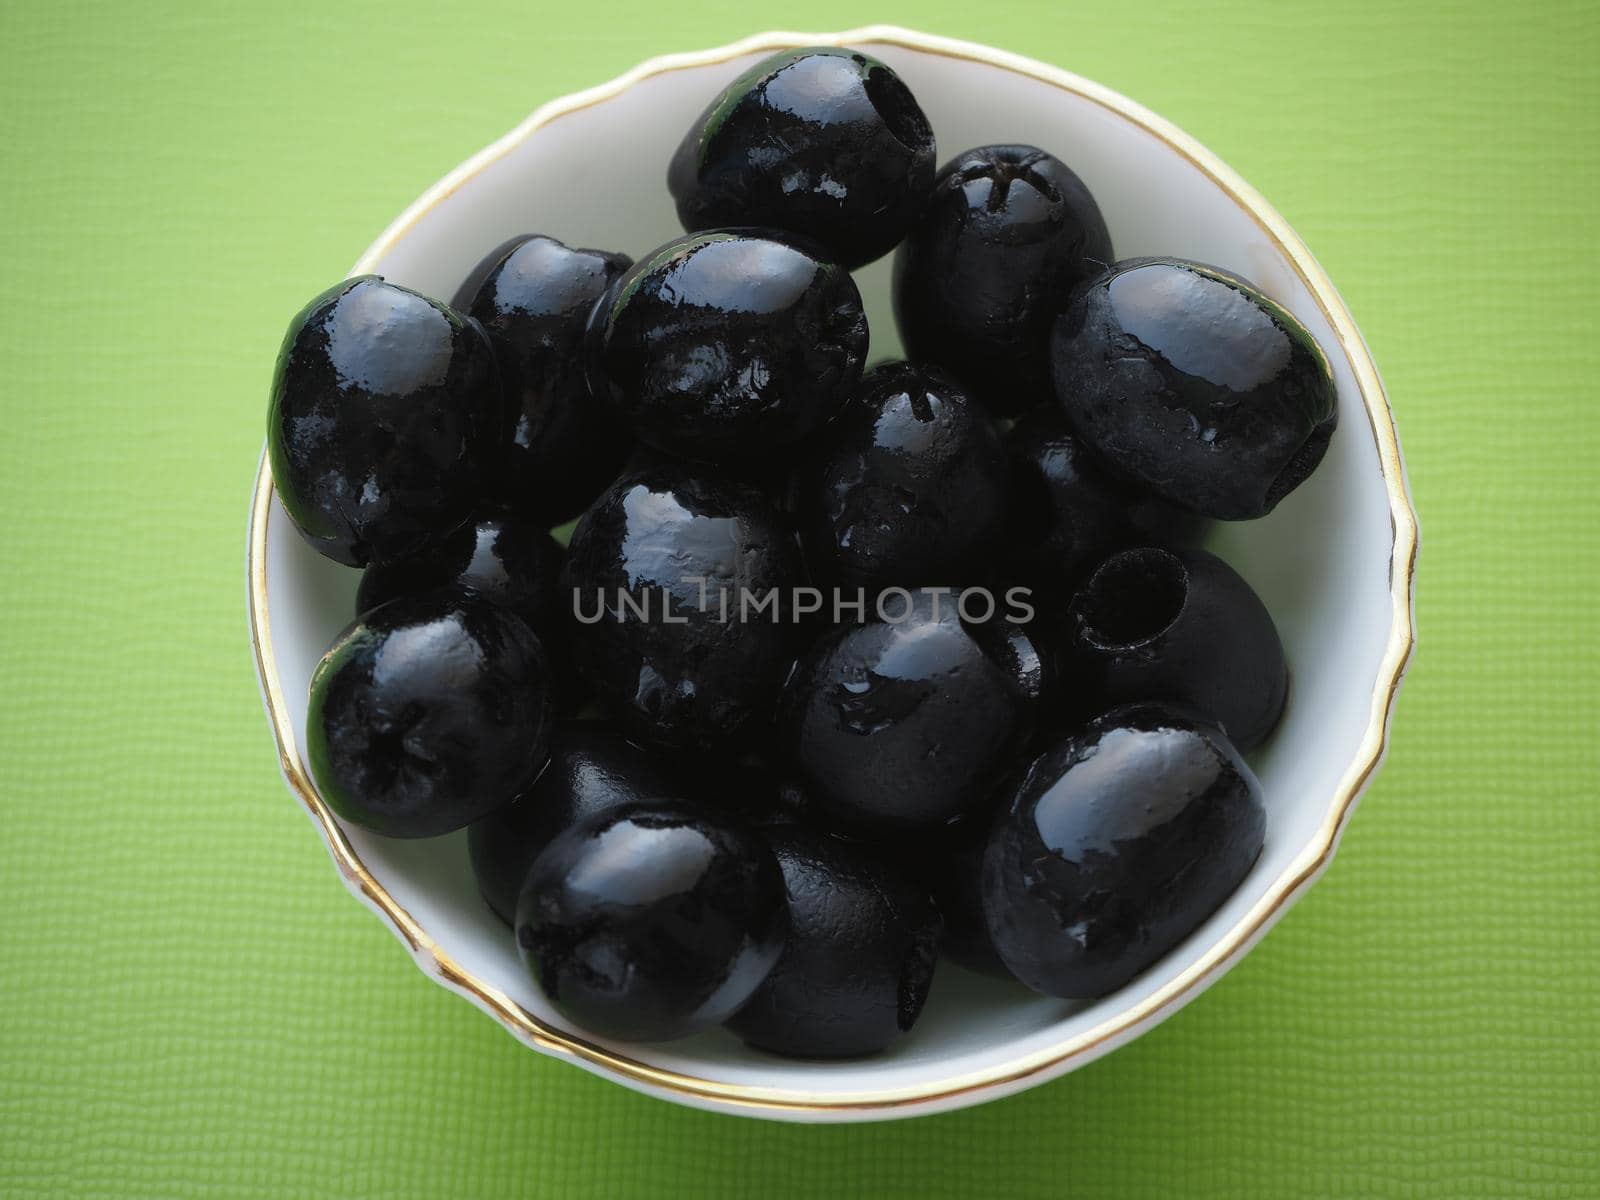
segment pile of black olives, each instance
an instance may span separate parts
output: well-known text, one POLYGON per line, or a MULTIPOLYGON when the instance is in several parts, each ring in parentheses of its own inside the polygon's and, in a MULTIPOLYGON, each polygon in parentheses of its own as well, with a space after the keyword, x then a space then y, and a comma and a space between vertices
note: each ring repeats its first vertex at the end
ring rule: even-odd
POLYGON ((395 838, 466 831, 479 888, 553 1006, 601 1037, 668 1040, 721 1024, 756 1048, 801 1058, 880 1052, 915 1025, 941 956, 1055 997, 1094 998, 1122 987, 1189 936, 1236 889, 1260 853, 1268 822, 1259 784, 1241 755, 1268 738, 1285 708, 1289 674, 1273 619, 1243 578, 1196 544, 1207 521, 1262 517, 1317 467, 1335 426, 1334 385, 1324 354, 1296 319, 1233 273, 1172 257, 1119 260, 1093 194, 1068 165, 1033 145, 977 146, 937 166, 932 128, 906 84, 879 60, 845 49, 801 49, 762 61, 714 98, 673 155, 667 181, 687 234, 634 260, 532 234, 472 265, 450 305, 372 276, 347 280, 315 298, 291 323, 272 388, 268 442, 277 495, 302 536, 325 556, 363 569, 355 615, 314 671, 306 737, 315 782, 340 818, 395 838), (854 269, 894 250, 894 310, 910 360, 873 365, 854 269), (577 517, 565 546, 550 531, 577 517))

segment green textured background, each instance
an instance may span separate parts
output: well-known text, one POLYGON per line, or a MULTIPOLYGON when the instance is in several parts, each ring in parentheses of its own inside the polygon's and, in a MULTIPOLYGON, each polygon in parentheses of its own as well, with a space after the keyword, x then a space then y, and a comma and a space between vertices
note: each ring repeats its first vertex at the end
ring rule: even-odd
POLYGON ((1593 4, 1322 3, 1311 10, 1239 0, 1110 5, 923 3, 675 6, 292 1, 230 13, 168 3, 5 4, 0 17, 0 546, 0 1195, 700 1195, 1588 1196, 1600 1191, 1600 752, 1596 752, 1600 430, 1595 404, 1600 19, 1593 4), (277 773, 245 642, 242 541, 271 361, 286 320, 430 182, 548 98, 605 79, 653 53, 710 46, 768 26, 842 28, 878 19, 983 41, 1056 62, 1122 90, 1195 133, 1276 202, 1338 282, 1386 373, 1422 518, 1419 655, 1399 705, 1391 754, 1326 877, 1264 944, 1204 998, 1134 1045, 1061 1081, 974 1111, 878 1127, 792 1128, 701 1114, 643 1098, 522 1049, 487 1019, 422 979, 389 934, 347 896, 277 773))

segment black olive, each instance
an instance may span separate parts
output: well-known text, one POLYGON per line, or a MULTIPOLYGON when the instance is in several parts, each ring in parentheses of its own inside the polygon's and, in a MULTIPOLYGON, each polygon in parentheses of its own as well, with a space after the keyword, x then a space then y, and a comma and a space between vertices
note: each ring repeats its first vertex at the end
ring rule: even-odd
POLYGON ((754 231, 717 231, 680 238, 645 257, 618 280, 592 314, 587 353, 591 384, 632 423, 641 441, 688 458, 714 460, 760 454, 799 440, 832 417, 859 380, 869 335, 860 296, 847 271, 797 246, 754 231))
POLYGON ((787 922, 782 876, 771 851, 756 834, 733 820, 660 801, 603 813, 557 836, 535 859, 520 896, 515 923, 517 945, 530 973, 552 1003, 573 1022, 600 1036, 646 1041, 677 1039, 724 1021, 749 999, 781 956, 787 922))
POLYGON ((309 762, 323 800, 342 818, 391 837, 422 837, 443 834, 465 826, 506 805, 533 783, 546 760, 551 721, 547 660, 536 635, 509 610, 470 592, 448 589, 417 597, 404 597, 376 607, 346 628, 323 656, 312 675, 306 730, 309 762))
POLYGON ((630 737, 674 749, 706 748, 724 742, 770 708, 790 663, 789 592, 800 581, 797 550, 782 522, 758 490, 695 466, 665 462, 624 475, 584 514, 572 536, 563 582, 577 619, 575 652, 582 674, 630 737))
POLYGON ((467 832, 470 860, 478 886, 491 909, 508 923, 513 921, 517 900, 533 860, 558 834, 599 814, 678 793, 649 754, 623 738, 612 725, 597 721, 558 722, 550 741, 549 762, 533 787, 511 804, 472 824, 467 832))
POLYGON ((997 417, 1014 415, 1051 398, 1048 347, 1051 325, 1075 287, 1113 262, 1111 239, 1096 201, 1076 174, 1055 157, 1028 145, 988 145, 958 155, 940 170, 930 201, 895 257, 894 294, 895 315, 908 356, 950 369, 997 417))
POLYGON ((822 440, 819 454, 803 469, 802 518, 809 563, 814 572, 848 589, 865 588, 869 598, 885 587, 961 586, 981 582, 997 550, 1005 520, 1007 465, 1003 445, 989 418, 954 379, 939 369, 906 363, 893 363, 876 368, 863 379, 852 400, 822 440))
POLYGON ((268 417, 268 442, 275 489, 298 530, 320 553, 350 566, 413 553, 465 521, 482 496, 483 483, 501 451, 501 391, 493 353, 482 329, 447 306, 371 275, 344 281, 317 297, 292 320, 277 362, 268 417))
POLYGON ((1286 706, 1288 671, 1281 642, 1270 614, 1252 588, 1226 563, 1202 549, 1135 548, 1117 553, 1096 569, 1073 599, 1068 612, 1068 656, 1076 678, 1101 707, 1135 701, 1169 700, 1181 703, 1221 725, 1235 746, 1246 751, 1258 746, 1272 731, 1286 706))
POLYGON ((1047 995, 1085 999, 1103 996, 1127 984, 1175 947, 1235 892, 1261 851, 1266 826, 1260 784, 1221 732, 1166 707, 1150 705, 1112 711, 1035 760, 994 829, 984 856, 982 899, 991 941, 1010 971, 1031 988, 1047 995))
POLYGON ((892 618, 908 611, 907 619, 843 628, 821 638, 799 664, 785 691, 784 708, 798 767, 817 790, 820 811, 845 825, 884 831, 926 829, 951 821, 980 800, 1027 719, 1027 702, 1006 670, 990 659, 962 626, 951 598, 921 594, 909 606, 893 607, 900 598, 890 594, 885 609, 892 618))
POLYGON ((934 180, 935 144, 931 126, 902 80, 882 62, 854 50, 808 47, 774 55, 753 66, 721 92, 686 134, 671 163, 667 181, 684 228, 693 231, 722 226, 765 226, 813 239, 851 270, 886 254, 904 235, 934 180))
POLYGON ((915 1025, 931 986, 940 942, 941 920, 927 890, 857 847, 812 831, 790 826, 767 831, 787 890, 789 933, 778 963, 741 1010, 727 1024, 729 1029, 756 1047, 793 1057, 842 1058, 879 1053, 915 1025))
POLYGON ((1040 408, 1023 415, 1005 437, 1010 458, 1011 499, 1007 535, 1007 560, 1012 569, 1036 591, 1069 595, 1087 572, 1113 550, 1132 545, 1178 543, 1194 539, 1203 523, 1201 518, 1147 493, 1110 474, 1073 433, 1064 415, 1056 408, 1040 408))
POLYGON ((1078 434, 1117 471, 1151 492, 1205 515, 1227 520, 1264 516, 1319 465, 1336 425, 1336 394, 1328 361, 1310 333, 1297 319, 1241 279, 1217 269, 1174 259, 1134 259, 1116 265, 1081 291, 1058 319, 1051 344, 1056 396, 1078 434))
POLYGON ((506 443, 500 490, 505 499, 547 527, 577 516, 619 472, 631 448, 614 415, 590 394, 580 353, 590 312, 610 284, 632 264, 626 255, 569 247, 550 237, 529 236, 497 249, 494 260, 467 302, 472 316, 481 322, 497 355, 505 391, 506 443))

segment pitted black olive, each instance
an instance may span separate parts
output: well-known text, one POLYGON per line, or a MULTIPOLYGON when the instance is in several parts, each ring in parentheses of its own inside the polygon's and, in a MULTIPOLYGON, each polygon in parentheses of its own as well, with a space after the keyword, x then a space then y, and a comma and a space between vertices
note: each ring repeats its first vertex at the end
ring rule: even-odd
POLYGON ((782 956, 746 1004, 727 1022, 728 1028, 754 1046, 794 1058, 854 1058, 881 1051, 914 1026, 931 986, 939 947, 941 918, 926 890, 857 846, 792 825, 766 831, 786 886, 789 928, 782 956))
POLYGON ((1112 711, 1035 760, 991 834, 983 865, 982 898, 990 939, 1008 969, 1032 989, 1049 995, 1085 999, 1107 995, 1131 981, 1174 948, 1237 889, 1261 851, 1266 823, 1259 784, 1228 740, 1215 729, 1164 706, 1147 705, 1112 711))
POLYGON ((1271 616, 1251 587, 1226 563, 1202 549, 1135 548, 1111 556, 1088 579, 1073 600, 1068 613, 1068 658, 1075 675, 1098 708, 1135 701, 1169 700, 1183 704, 1221 725, 1234 745, 1246 752, 1264 741, 1279 721, 1287 699, 1288 671, 1281 642, 1271 616))
POLYGON ((722 226, 763 226, 813 239, 851 270, 887 253, 902 238, 934 181, 935 144, 931 126, 903 81, 881 61, 854 50, 816 47, 783 52, 759 62, 726 87, 690 129, 672 160, 667 179, 685 230, 695 231, 722 226))
POLYGON ((800 662, 785 691, 783 706, 800 770, 817 790, 819 810, 842 825, 880 831, 928 829, 950 821, 980 802, 994 782, 1027 719, 1027 701, 1009 673, 989 657, 962 626, 950 597, 945 597, 936 618, 931 610, 939 598, 919 593, 904 620, 893 623, 876 621, 824 635, 800 662))
POLYGON ((782 521, 756 488, 721 477, 705 467, 665 462, 624 475, 584 514, 572 536, 563 581, 576 615, 575 652, 582 674, 628 735, 670 749, 704 749, 723 743, 770 710, 790 663, 794 626, 788 622, 790 590, 800 582, 797 549, 782 521))
POLYGON ((1175 259, 1134 259, 1116 265, 1081 291, 1060 317, 1053 332, 1052 357, 1056 397, 1078 434, 1119 473, 1159 496, 1213 518, 1244 519, 1264 516, 1320 464, 1336 424, 1336 394, 1328 360, 1299 320, 1240 279, 1217 269, 1175 259))
POLYGON ((445 590, 380 604, 345 629, 320 661, 311 680, 306 733, 310 766, 323 799, 341 818, 393 837, 426 837, 457 830, 508 804, 531 785, 546 762, 551 719, 547 660, 538 639, 523 621, 507 609, 469 591, 445 590))
POLYGON ((518 902, 515 929, 519 950, 530 973, 552 1003, 572 1021, 602 1036, 648 1041, 672 1040, 725 1021, 749 999, 777 962, 783 948, 787 921, 783 878, 771 851, 755 833, 731 820, 667 801, 603 813, 557 836, 534 860, 518 902))
POLYGON ((940 170, 930 201, 895 257, 895 314, 908 357, 941 365, 961 380, 995 416, 1011 416, 1050 399, 1049 351, 1051 325, 1078 283, 1103 271, 1113 260, 1110 235, 1094 198, 1076 174, 1057 158, 1028 145, 987 145, 959 154, 940 170))
POLYGON ((655 250, 620 277, 592 314, 588 340, 590 384, 630 421, 641 441, 680 456, 703 460, 737 459, 765 453, 799 440, 833 417, 859 380, 868 337, 860 296, 847 271, 790 242, 747 229, 690 234, 655 250))
POLYGON ((1005 521, 1006 461, 1003 445, 990 420, 959 383, 939 369, 905 362, 877 367, 864 378, 844 413, 826 432, 813 459, 802 468, 801 516, 810 569, 847 589, 864 588, 870 598, 884 587, 964 586, 982 582, 997 551, 1005 521))
POLYGON ((500 385, 493 353, 481 326, 441 303, 371 275, 344 281, 316 298, 292 320, 277 361, 268 419, 268 442, 275 489, 299 532, 321 553, 349 566, 412 554, 462 523, 476 506, 502 447, 500 385))
POLYGON ((632 264, 626 255, 569 247, 550 237, 529 236, 497 249, 487 271, 474 271, 481 280, 466 301, 472 316, 481 322, 497 355, 505 391, 506 444, 499 491, 508 502, 548 527, 576 517, 619 472, 631 446, 613 412, 590 394, 581 353, 588 317, 607 287, 632 264))

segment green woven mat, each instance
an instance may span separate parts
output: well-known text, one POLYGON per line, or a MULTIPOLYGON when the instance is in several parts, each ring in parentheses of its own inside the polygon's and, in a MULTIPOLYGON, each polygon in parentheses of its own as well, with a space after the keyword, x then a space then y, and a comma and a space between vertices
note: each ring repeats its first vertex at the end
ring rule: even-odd
POLYGON ((0 530, 0 1195, 628 1196, 1594 1196, 1600 1193, 1600 817, 1596 288, 1600 27, 1593 4, 1324 3, 1312 9, 1229 0, 1091 6, 894 0, 867 11, 844 4, 571 5, 284 1, 256 8, 130 1, 8 5, 0 13, 0 530), (424 982, 389 933, 348 898, 277 775, 246 648, 242 571, 246 497, 262 433, 266 379, 286 319, 427 184, 548 97, 605 79, 652 53, 712 45, 774 25, 845 28, 875 18, 993 43, 1067 66, 1128 93, 1201 137, 1281 207, 1338 282, 1386 373, 1422 518, 1419 655, 1400 702, 1391 755, 1325 879, 1251 956, 1201 1000, 1140 1041, 1064 1080, 974 1111, 878 1127, 794 1128, 700 1114, 646 1099, 526 1051, 469 1006, 424 982))

